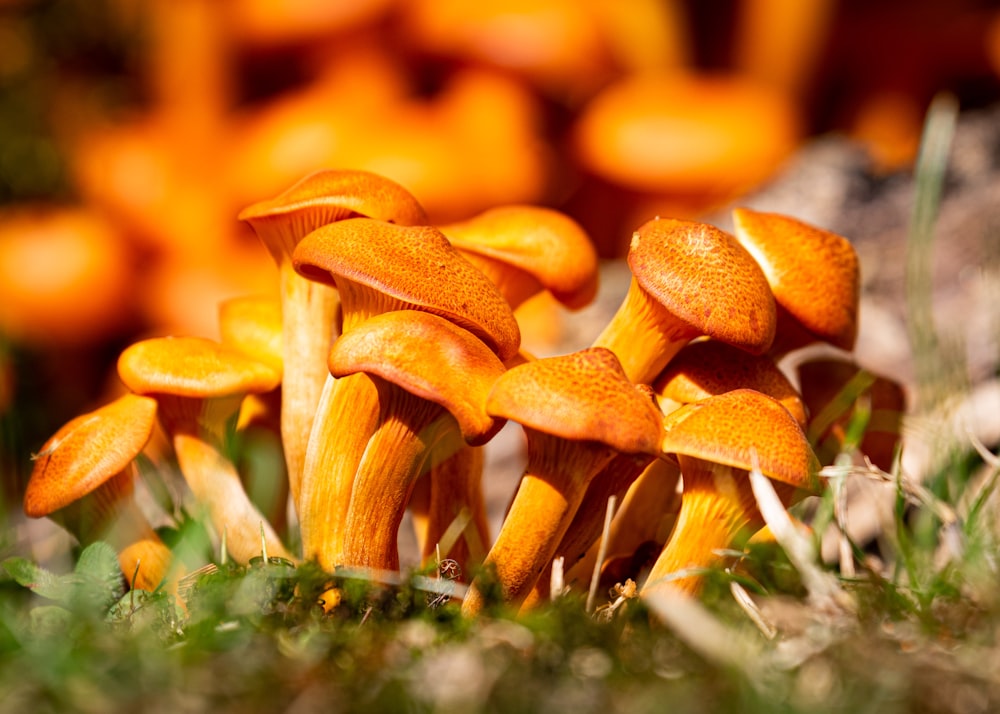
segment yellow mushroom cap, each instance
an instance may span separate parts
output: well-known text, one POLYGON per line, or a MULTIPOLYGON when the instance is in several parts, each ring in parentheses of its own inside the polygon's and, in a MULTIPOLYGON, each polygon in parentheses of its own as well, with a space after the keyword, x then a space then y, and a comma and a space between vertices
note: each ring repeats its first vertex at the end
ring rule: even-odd
POLYGON ((449 241, 475 263, 474 256, 478 255, 516 267, 528 274, 560 302, 571 309, 578 309, 590 303, 596 295, 598 284, 598 270, 597 253, 589 236, 575 220, 554 209, 525 205, 509 205, 489 209, 469 219, 439 227, 449 241))
POLYGON ((281 372, 248 356, 235 348, 202 338, 192 337, 166 337, 148 339, 135 343, 124 350, 118 359, 118 373, 124 384, 131 390, 140 394, 164 394, 200 398, 269 391, 277 387, 281 380, 281 372))
POLYGON ((323 226, 305 237, 293 253, 295 271, 312 280, 335 285, 344 280, 358 283, 404 303, 406 307, 432 313, 445 318, 470 331, 485 342, 504 360, 516 355, 520 342, 520 333, 512 311, 498 290, 484 274, 463 258, 440 231, 430 226, 402 226, 365 218, 354 218, 323 226))
POLYGON ((860 290, 860 272, 858 256, 849 240, 835 233, 815 227, 791 217, 775 213, 758 212, 747 208, 737 208, 733 212, 736 237, 758 262, 766 275, 777 303, 814 337, 845 350, 853 349, 857 334, 857 318, 860 290))
POLYGON ((797 421, 778 401, 754 390, 738 389, 682 406, 664 419, 661 447, 663 453, 684 455, 744 470, 753 469, 755 456, 761 472, 770 478, 812 492, 819 492, 818 474, 820 465, 797 421))
POLYGON ((456 419, 466 440, 472 444, 486 443, 500 428, 504 421, 491 417, 485 410, 487 396, 494 383, 505 371, 504 365, 490 348, 470 332, 441 317, 421 311, 399 310, 375 316, 343 335, 334 343, 329 356, 330 372, 337 378, 360 371, 377 376, 420 398, 433 402, 448 410, 456 419))
POLYGON ((709 224, 683 220, 656 218, 644 224, 634 233, 627 259, 635 280, 646 293, 669 312, 694 328, 697 332, 733 345, 753 354, 762 354, 771 346, 775 332, 775 308, 773 295, 761 268, 733 236, 709 224))
POLYGON ((764 355, 752 355, 719 341, 710 339, 689 343, 675 356, 653 384, 653 390, 657 395, 681 404, 703 400, 711 396, 742 388, 753 389, 776 399, 802 424, 806 423, 806 413, 801 396, 773 359, 764 355))
POLYGON ((497 380, 487 401, 487 410, 492 414, 516 421, 529 428, 570 440, 601 442, 623 453, 658 453, 661 416, 650 399, 636 388, 628 379, 614 353, 602 347, 592 347, 566 355, 534 360, 510 369, 497 380))
POLYGON ((134 394, 126 394, 113 402, 89 413, 76 417, 64 425, 43 445, 36 458, 24 497, 24 512, 30 517, 43 517, 56 512, 93 491, 121 472, 143 449, 150 438, 156 419, 157 404, 154 399, 134 394))

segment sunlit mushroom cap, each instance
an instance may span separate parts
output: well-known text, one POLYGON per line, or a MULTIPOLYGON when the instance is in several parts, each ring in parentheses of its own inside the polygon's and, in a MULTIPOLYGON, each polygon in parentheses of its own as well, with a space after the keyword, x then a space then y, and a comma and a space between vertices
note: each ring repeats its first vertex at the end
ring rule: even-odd
POLYGON ((644 224, 634 233, 627 259, 634 278, 647 294, 671 313, 696 329, 699 334, 707 335, 754 354, 761 354, 771 346, 775 331, 775 311, 774 298, 763 273, 751 255, 728 233, 708 224, 683 220, 656 218, 644 224))
POLYGON ((429 313, 411 310, 399 310, 375 316, 338 338, 329 354, 329 369, 336 378, 361 371, 379 377, 423 399, 439 404, 454 416, 467 442, 477 444, 489 440, 503 424, 503 420, 492 418, 485 410, 487 396, 494 383, 505 371, 504 365, 490 348, 473 334, 445 319, 429 313))
POLYGON ((801 396, 786 376, 770 357, 762 355, 752 355, 716 340, 703 340, 688 344, 675 356, 653 384, 653 390, 662 397, 683 404, 702 400, 714 395, 742 388, 756 390, 776 399, 802 424, 806 423, 806 413, 801 396))
MULTIPOLYGON (((283 249, 290 254, 296 241, 316 227, 351 217, 361 216, 404 225, 422 224, 427 222, 423 208, 410 192, 397 183, 376 173, 358 170, 322 170, 307 175, 276 197, 255 203, 241 211, 238 217, 257 228, 263 224, 276 221, 288 222, 292 228, 280 232, 285 239, 283 249)), ((275 253, 276 246, 270 245, 271 236, 262 235, 270 250, 275 253)))
POLYGON ((577 309, 589 304, 596 294, 598 282, 597 254, 590 237, 576 221, 561 212, 543 207, 523 205, 510 205, 489 209, 469 219, 439 227, 448 240, 475 264, 477 255, 515 267, 527 274, 565 306, 577 309))
POLYGON ((860 273, 858 257, 851 243, 844 237, 781 214, 760 212, 738 207, 733 213, 736 237, 758 262, 766 275, 777 303, 817 340, 822 340, 847 351, 853 348, 857 334, 857 318, 860 290, 860 273))
POLYGON ((605 348, 593 347, 565 355, 535 360, 510 369, 498 379, 487 401, 487 410, 492 414, 516 421, 532 429, 571 440, 600 442, 624 453, 657 453, 662 418, 652 401, 629 381, 616 356, 605 348))
POLYGON ((738 389, 682 406, 664 419, 661 446, 663 454, 681 454, 747 471, 757 465, 763 474, 773 479, 812 492, 819 491, 818 474, 820 466, 799 424, 786 408, 774 399, 754 390, 738 389))
POLYGON ((118 373, 125 385, 134 392, 142 394, 164 394, 200 398, 269 391, 277 387, 281 379, 280 371, 246 355, 238 349, 206 339, 193 337, 166 337, 148 339, 135 343, 124 350, 118 359, 118 373))
POLYGON ((24 497, 24 512, 30 517, 43 517, 58 511, 93 491, 121 472, 142 450, 149 440, 156 420, 157 403, 154 399, 133 394, 126 394, 113 402, 89 413, 76 417, 64 425, 45 443, 37 454, 24 497))
POLYGON ((400 226, 372 219, 354 218, 323 226, 305 237, 294 252, 293 261, 296 271, 310 279, 334 285, 343 280, 359 283, 406 304, 410 308, 432 313, 445 318, 470 331, 485 342, 504 360, 516 354, 520 341, 520 333, 510 307, 489 279, 462 257, 439 230, 426 226, 400 226))

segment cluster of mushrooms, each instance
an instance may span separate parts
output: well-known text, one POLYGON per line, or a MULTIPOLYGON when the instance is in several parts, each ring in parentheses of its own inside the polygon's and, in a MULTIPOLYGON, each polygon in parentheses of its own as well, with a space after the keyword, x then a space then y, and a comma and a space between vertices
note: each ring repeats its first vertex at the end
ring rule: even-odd
POLYGON ((399 184, 369 172, 325 170, 309 175, 279 195, 246 208, 239 217, 253 227, 280 267, 280 297, 238 297, 220 306, 220 341, 189 337, 158 337, 135 342, 120 354, 117 373, 128 392, 106 405, 66 423, 38 452, 23 504, 29 517, 54 517, 83 543, 103 539, 117 548, 123 573, 133 588, 174 587, 183 571, 133 498, 133 466, 159 425, 193 497, 235 561, 244 563, 261 554, 314 561, 331 573, 341 566, 391 572, 400 568, 396 538, 408 507, 423 559, 453 558, 472 579, 461 608, 469 616, 483 608, 488 581, 510 606, 526 608, 547 598, 552 562, 561 556, 567 586, 582 586, 598 566, 618 577, 645 577, 643 588, 673 587, 697 593, 703 572, 737 536, 763 527, 746 473, 755 467, 772 480, 784 504, 819 491, 820 446, 844 435, 833 418, 810 440, 809 390, 825 401, 859 370, 847 356, 809 365, 814 374, 797 388, 775 362, 790 352, 819 341, 851 351, 857 332, 860 269, 852 245, 842 237, 782 215, 736 209, 734 235, 704 223, 656 217, 635 230, 627 258, 633 278, 626 297, 592 347, 542 359, 521 351, 517 309, 529 297, 546 290, 570 310, 589 304, 597 291, 598 261, 589 236, 569 217, 553 209, 521 205, 493 208, 462 222, 431 227, 419 202, 399 184), (237 429, 256 422, 279 433, 287 468, 287 487, 301 536, 301 553, 292 553, 282 539, 283 511, 265 515, 251 502, 224 444, 227 423, 238 413, 237 429), (509 421, 521 424, 526 440, 526 469, 498 534, 491 538, 483 495, 483 446, 509 421), (622 504, 609 529, 603 527, 610 497, 622 504), (606 559, 595 564, 603 529, 606 559))

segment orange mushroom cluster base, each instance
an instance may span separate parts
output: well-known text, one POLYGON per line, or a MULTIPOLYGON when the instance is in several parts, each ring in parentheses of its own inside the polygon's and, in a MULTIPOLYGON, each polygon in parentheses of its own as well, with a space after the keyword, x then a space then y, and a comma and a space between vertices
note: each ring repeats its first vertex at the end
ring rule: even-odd
POLYGON ((747 479, 751 467, 770 477, 786 505, 820 490, 819 469, 844 447, 844 384, 862 385, 879 404, 878 438, 859 442, 881 461, 893 449, 904 400, 888 379, 856 379, 860 368, 849 359, 857 331, 859 267, 849 240, 787 216, 738 209, 732 234, 705 223, 656 217, 635 229, 627 259, 633 278, 619 309, 591 347, 540 359, 521 350, 518 314, 523 301, 545 291, 571 311, 588 304, 597 292, 598 263, 594 243, 578 224, 558 211, 526 205, 501 206, 460 223, 432 227, 417 199, 391 180, 367 172, 328 170, 309 175, 282 193, 243 211, 280 268, 280 299, 250 297, 227 301, 219 309, 221 342, 181 336, 144 340, 124 349, 117 365, 126 396, 69 422, 38 452, 24 507, 33 518, 54 515, 82 541, 107 539, 120 550, 123 570, 134 588, 174 587, 178 574, 198 564, 175 562, 131 497, 131 473, 158 425, 162 437, 154 463, 174 458, 192 499, 232 559, 245 564, 261 553, 317 562, 323 569, 399 570, 397 537, 409 507, 425 566, 445 557, 458 561, 469 586, 461 611, 472 616, 496 599, 511 608, 529 608, 549 597, 550 568, 560 558, 567 587, 584 589, 593 573, 697 593, 705 573, 741 535, 764 526, 747 479), (482 448, 508 420, 521 426, 525 437, 526 466, 499 533, 490 534, 484 506, 482 448), (267 431, 282 447, 287 463, 273 474, 279 507, 262 509, 249 498, 227 444, 233 426, 267 431), (805 363, 794 384, 776 362, 816 342, 840 353, 835 361, 805 363), (603 534, 604 513, 611 498, 622 505, 603 534))

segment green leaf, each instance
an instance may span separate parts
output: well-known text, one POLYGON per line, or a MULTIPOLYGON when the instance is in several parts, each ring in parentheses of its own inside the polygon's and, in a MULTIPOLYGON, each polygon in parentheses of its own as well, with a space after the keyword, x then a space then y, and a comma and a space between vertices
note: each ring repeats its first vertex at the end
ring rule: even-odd
POLYGON ((124 591, 120 568, 116 551, 106 542, 97 542, 87 546, 82 552, 75 567, 74 578, 75 584, 73 600, 77 604, 106 610, 121 598, 124 591))
POLYGON ((58 576, 42 568, 29 560, 19 557, 11 557, 3 561, 2 566, 15 581, 21 586, 29 589, 43 597, 62 602, 68 601, 71 594, 72 584, 70 579, 64 576, 58 576))

